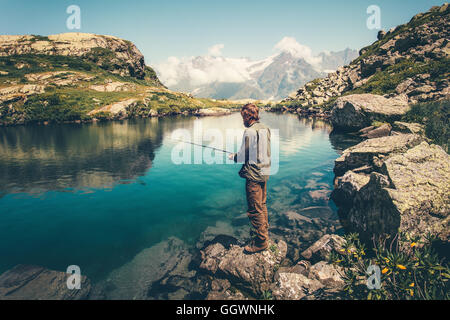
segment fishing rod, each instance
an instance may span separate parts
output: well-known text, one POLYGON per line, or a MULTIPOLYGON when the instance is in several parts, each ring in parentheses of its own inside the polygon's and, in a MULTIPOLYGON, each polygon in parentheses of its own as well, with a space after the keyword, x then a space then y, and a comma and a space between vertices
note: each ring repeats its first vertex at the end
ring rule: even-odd
POLYGON ((187 141, 180 140, 176 139, 172 139, 179 142, 181 142, 186 143, 199 146, 205 148, 207 148, 222 152, 224 153, 233 154, 233 152, 231 152, 224 150, 212 147, 199 144, 187 141))

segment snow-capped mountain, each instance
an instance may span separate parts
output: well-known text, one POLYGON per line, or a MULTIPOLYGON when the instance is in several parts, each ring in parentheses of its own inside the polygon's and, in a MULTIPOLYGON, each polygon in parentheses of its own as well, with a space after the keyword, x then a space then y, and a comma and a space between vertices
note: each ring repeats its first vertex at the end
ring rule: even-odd
POLYGON ((310 48, 300 44, 292 38, 286 37, 274 47, 278 52, 262 60, 254 61, 247 58, 228 58, 221 56, 222 45, 217 45, 211 48, 208 55, 181 59, 171 57, 165 62, 155 66, 158 75, 164 84, 173 90, 189 92, 198 97, 205 97, 219 99, 244 99, 248 98, 278 100, 285 98, 299 87, 316 78, 324 77, 329 73, 334 71, 339 67, 349 63, 358 56, 357 50, 347 49, 337 52, 324 52, 314 57, 310 48))

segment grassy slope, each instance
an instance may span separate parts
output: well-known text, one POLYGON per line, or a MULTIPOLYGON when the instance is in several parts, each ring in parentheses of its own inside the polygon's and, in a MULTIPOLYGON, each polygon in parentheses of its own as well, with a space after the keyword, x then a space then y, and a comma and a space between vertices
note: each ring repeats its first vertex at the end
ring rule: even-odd
MULTIPOLYGON (((45 93, 28 96, 27 101, 20 100, 13 103, 11 111, 9 104, 0 104, 0 122, 7 124, 52 121, 64 121, 87 120, 93 118, 87 114, 93 110, 118 101, 134 98, 138 99, 138 106, 129 112, 131 116, 148 116, 150 112, 156 112, 161 115, 184 112, 188 112, 202 108, 215 107, 226 107, 235 106, 223 101, 215 101, 208 99, 196 99, 180 93, 172 92, 164 87, 160 82, 152 68, 146 66, 144 79, 139 79, 130 76, 124 77, 111 72, 125 66, 110 63, 113 53, 107 49, 95 48, 87 55, 83 57, 41 55, 31 54, 0 57, 0 70, 7 73, 0 76, 0 89, 15 85, 33 84, 42 85, 43 81, 27 79, 26 75, 65 71, 46 80, 45 85, 45 93), (105 80, 130 84, 130 88, 125 91, 115 92, 101 92, 88 88, 92 85, 98 85, 105 84, 105 80), (57 81, 75 76, 79 79, 69 84, 63 85, 58 84, 57 81), (20 64, 25 66, 19 69, 20 64)), ((101 113, 97 117, 110 118, 110 114, 101 113)))

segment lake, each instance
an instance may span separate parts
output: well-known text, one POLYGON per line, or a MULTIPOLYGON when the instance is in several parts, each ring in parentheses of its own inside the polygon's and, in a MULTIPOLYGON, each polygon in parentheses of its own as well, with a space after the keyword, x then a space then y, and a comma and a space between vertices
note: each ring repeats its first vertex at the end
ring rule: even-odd
MULTIPOLYGON (((170 157, 177 142, 171 139, 171 133, 177 129, 193 130, 195 124, 201 124, 203 129, 214 128, 223 132, 227 129, 243 129, 241 116, 237 113, 229 116, 196 118, 192 117, 168 117, 85 124, 59 124, 40 126, 0 127, 0 274, 18 264, 33 264, 64 272, 69 265, 80 265, 81 272, 95 283, 100 283, 128 263, 143 250, 154 247, 174 237, 180 240, 185 246, 194 250, 200 240, 213 234, 227 233, 246 238, 249 228, 245 215, 246 205, 243 180, 238 175, 240 164, 174 164, 170 157)), ((329 136, 331 126, 324 121, 303 119, 291 114, 262 113, 262 119, 270 128, 279 130, 279 171, 270 178, 268 185, 268 202, 271 231, 275 237, 284 237, 279 227, 285 220, 286 212, 296 211, 311 217, 324 218, 326 232, 340 230, 335 206, 328 200, 333 184, 333 166, 341 148, 329 136)), ((321 230, 307 237, 301 244, 305 247, 321 235, 321 230)), ((293 261, 298 253, 291 250, 290 256, 293 261)), ((120 296, 128 299, 127 293, 120 296)))

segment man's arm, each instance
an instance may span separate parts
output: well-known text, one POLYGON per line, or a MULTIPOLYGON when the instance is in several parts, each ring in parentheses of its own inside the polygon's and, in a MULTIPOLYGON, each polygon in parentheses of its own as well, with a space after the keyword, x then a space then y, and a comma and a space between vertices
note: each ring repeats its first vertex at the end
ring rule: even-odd
MULTIPOLYGON (((230 156, 229 158, 233 160, 237 163, 244 163, 249 161, 250 154, 251 148, 255 148, 256 146, 256 131, 247 129, 244 132, 244 133, 241 146, 238 152, 231 155, 230 156)), ((256 148, 255 150, 252 151, 256 151, 256 148)))

